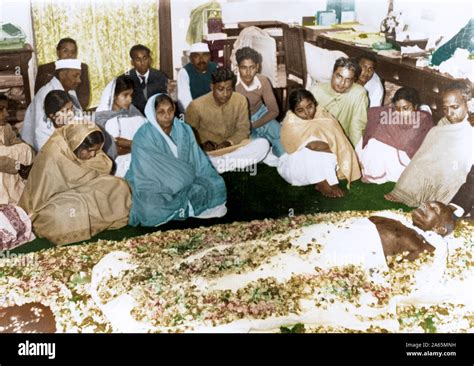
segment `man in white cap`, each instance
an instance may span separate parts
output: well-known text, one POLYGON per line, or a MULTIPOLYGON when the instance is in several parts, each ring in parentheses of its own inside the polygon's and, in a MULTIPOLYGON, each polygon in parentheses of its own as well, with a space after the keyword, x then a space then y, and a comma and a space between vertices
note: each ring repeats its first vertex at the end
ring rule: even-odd
POLYGON ((38 152, 54 131, 54 126, 45 115, 44 108, 44 101, 48 93, 53 90, 63 90, 69 93, 73 102, 75 115, 82 115, 82 109, 75 90, 81 82, 81 61, 74 59, 62 59, 55 62, 56 71, 53 78, 47 84, 42 87, 34 97, 26 112, 21 134, 22 139, 38 152))
POLYGON ((192 100, 208 93, 211 91, 211 74, 217 69, 217 64, 213 62, 210 62, 210 51, 208 45, 205 43, 196 43, 191 46, 190 53, 190 62, 179 71, 177 78, 178 100, 180 109, 184 112, 192 100))
MULTIPOLYGON (((83 110, 87 110, 90 100, 90 82, 88 65, 84 63, 81 63, 81 83, 76 89, 77 96, 83 110)), ((56 49, 58 60, 63 59, 76 59, 78 55, 78 47, 76 41, 73 39, 68 37, 66 38, 62 38, 58 43, 56 49)), ((54 75, 55 69, 55 61, 38 66, 34 89, 35 94, 47 83, 51 80, 54 75)))

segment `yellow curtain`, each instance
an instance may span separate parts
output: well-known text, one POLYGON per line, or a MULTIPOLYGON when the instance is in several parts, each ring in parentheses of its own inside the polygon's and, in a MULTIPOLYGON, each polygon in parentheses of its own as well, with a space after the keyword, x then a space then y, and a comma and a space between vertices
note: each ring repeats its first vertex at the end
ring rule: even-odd
POLYGON ((159 68, 159 51, 158 0, 142 0, 138 1, 116 0, 111 1, 103 0, 60 1, 56 0, 32 0, 32 14, 37 60, 39 65, 56 60, 56 45, 61 38, 69 37, 76 40, 78 47, 78 59, 89 65, 89 74, 91 85, 91 100, 90 107, 97 106, 103 89, 112 78, 123 73, 131 68, 129 50, 134 44, 142 44, 152 49, 153 67, 159 68))

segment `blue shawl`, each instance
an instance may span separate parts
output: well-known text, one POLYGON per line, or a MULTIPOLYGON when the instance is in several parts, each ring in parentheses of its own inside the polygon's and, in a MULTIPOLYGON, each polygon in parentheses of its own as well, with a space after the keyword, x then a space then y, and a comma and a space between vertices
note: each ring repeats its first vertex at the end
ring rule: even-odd
POLYGON ((208 208, 213 208, 226 202, 226 187, 223 179, 215 170, 204 153, 197 144, 191 127, 175 117, 170 136, 166 135, 158 124, 155 115, 155 100, 159 93, 149 99, 145 108, 145 114, 147 121, 135 134, 132 145, 132 158, 130 167, 125 177, 131 186, 132 194, 132 207, 129 218, 129 224, 133 226, 157 226, 172 220, 183 220, 189 217, 191 205, 194 215, 198 215, 208 208))

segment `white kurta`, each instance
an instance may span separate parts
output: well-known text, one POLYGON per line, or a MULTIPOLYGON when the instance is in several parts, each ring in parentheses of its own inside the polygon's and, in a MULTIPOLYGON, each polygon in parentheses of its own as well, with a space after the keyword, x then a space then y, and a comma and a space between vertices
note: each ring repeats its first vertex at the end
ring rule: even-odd
POLYGON ((378 107, 382 105, 383 101, 384 89, 382 83, 380 79, 376 73, 374 73, 372 77, 364 86, 368 93, 369 99, 369 107, 378 107))
POLYGON ((193 99, 191 94, 190 83, 190 79, 186 69, 184 67, 179 70, 177 77, 177 87, 178 103, 181 110, 185 111, 190 103, 191 103, 193 99))
MULTIPOLYGON (((133 140, 134 135, 138 130, 146 121, 145 117, 139 116, 135 116, 133 117, 115 117, 107 121, 105 125, 105 129, 109 134, 115 138, 120 137, 130 140, 133 140)), ((116 169, 115 176, 120 177, 124 177, 129 168, 131 161, 131 153, 123 155, 119 155, 115 160, 116 165, 116 169)))
MULTIPOLYGON (((50 81, 39 90, 28 107, 26 113, 22 129, 20 132, 22 140, 31 146, 37 151, 39 151, 53 133, 55 129, 51 121, 46 118, 44 110, 44 102, 47 94, 53 90, 64 90, 64 89, 60 81, 54 76, 50 81)), ((75 114, 77 115, 82 113, 75 91, 71 90, 68 92, 73 99, 75 114)))
POLYGON ((338 184, 337 174, 336 176, 337 160, 336 155, 332 153, 320 152, 311 150, 305 147, 310 141, 321 141, 320 139, 313 137, 302 144, 298 150, 291 154, 285 153, 279 158, 277 170, 281 177, 293 186, 302 186, 319 183, 325 180, 331 185, 338 184))

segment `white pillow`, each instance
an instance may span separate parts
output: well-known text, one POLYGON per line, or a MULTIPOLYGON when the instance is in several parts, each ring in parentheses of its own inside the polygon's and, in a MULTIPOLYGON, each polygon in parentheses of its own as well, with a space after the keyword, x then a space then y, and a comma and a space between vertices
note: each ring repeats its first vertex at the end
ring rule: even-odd
POLYGON ((332 76, 334 64, 337 59, 341 57, 348 57, 344 52, 340 51, 333 51, 325 49, 318 47, 306 42, 304 42, 307 70, 308 74, 314 82, 326 82, 330 81, 332 76))

